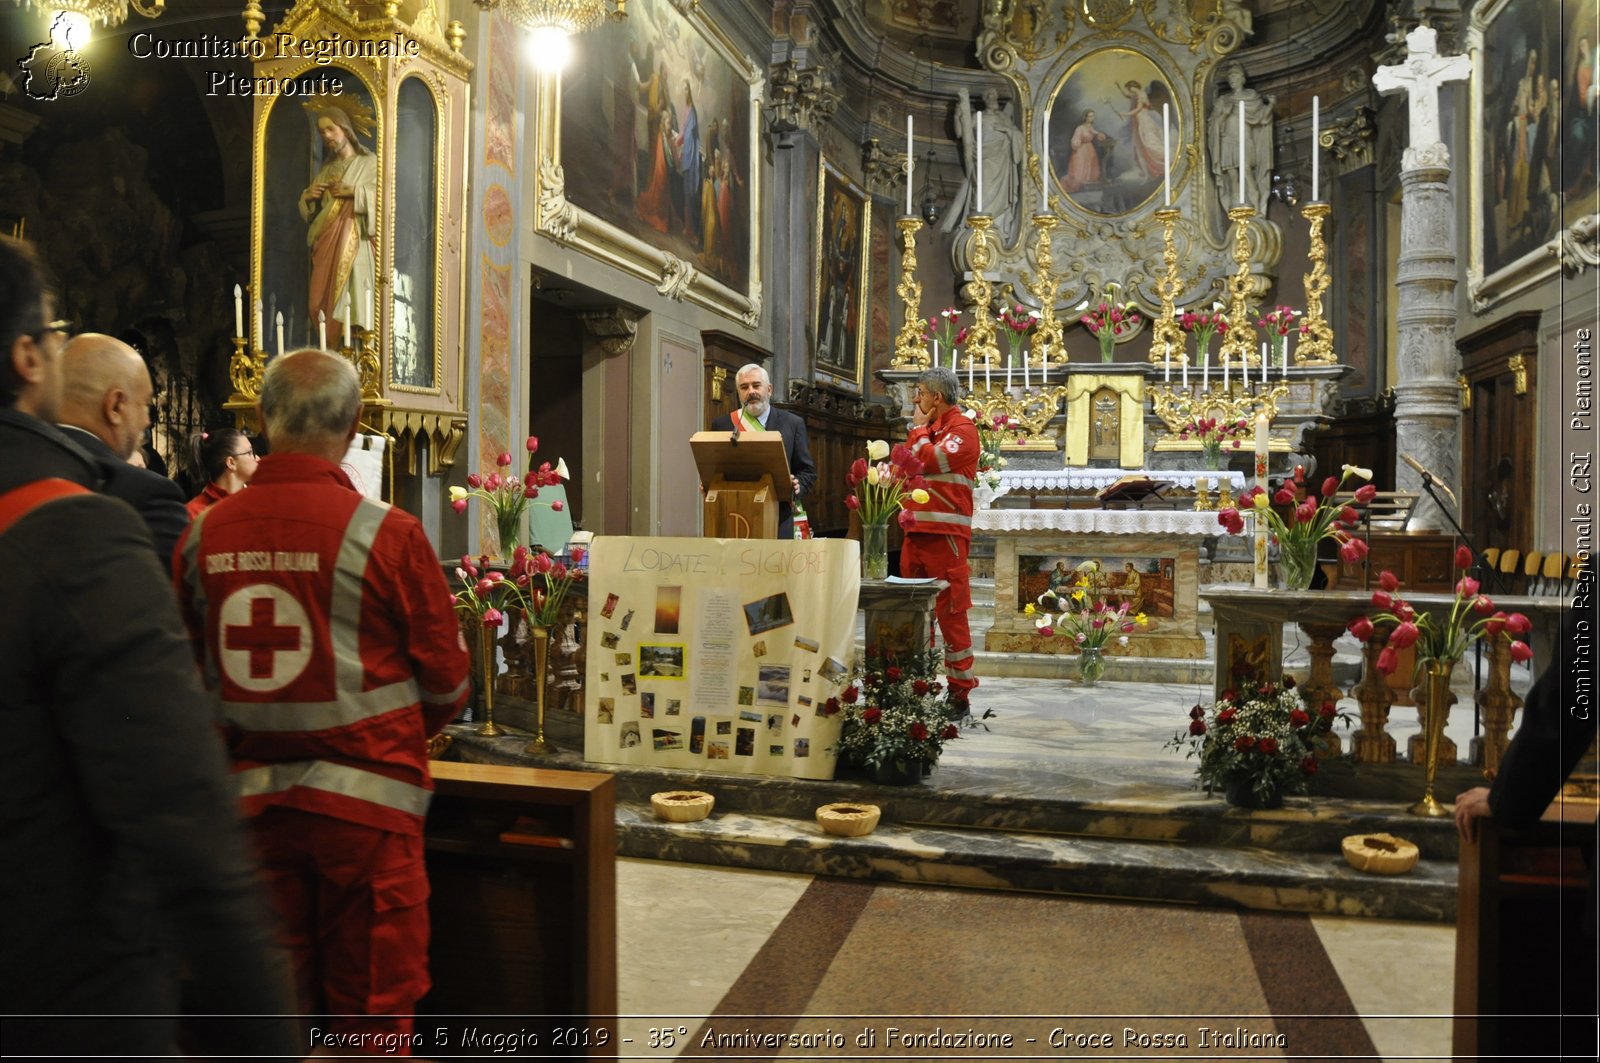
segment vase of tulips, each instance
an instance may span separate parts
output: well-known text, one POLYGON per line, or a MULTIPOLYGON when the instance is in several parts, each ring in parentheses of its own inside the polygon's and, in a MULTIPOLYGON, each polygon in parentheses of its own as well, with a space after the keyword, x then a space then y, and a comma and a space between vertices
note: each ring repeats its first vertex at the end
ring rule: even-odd
MULTIPOLYGON (((1241 495, 1240 508, 1230 507, 1219 511, 1218 520, 1230 534, 1243 534, 1245 524, 1239 508, 1252 511, 1256 520, 1265 520, 1279 550, 1278 572, 1280 587, 1289 590, 1307 590, 1315 573, 1318 546, 1323 539, 1332 539, 1337 543, 1341 560, 1347 564, 1358 564, 1367 556, 1368 546, 1353 530, 1360 516, 1354 507, 1338 501, 1336 495, 1349 479, 1371 480, 1370 470, 1344 464, 1340 477, 1329 476, 1322 482, 1320 495, 1306 480, 1303 467, 1296 466, 1293 478, 1270 497, 1260 485, 1241 495)), ((1355 490, 1353 501, 1364 506, 1376 496, 1376 489, 1369 481, 1355 490)))
POLYGON ((844 501, 847 507, 858 512, 863 532, 862 561, 862 579, 879 580, 887 578, 887 523, 898 514, 903 524, 909 517, 901 505, 908 498, 920 504, 928 500, 921 464, 909 448, 903 444, 890 445, 886 440, 870 440, 867 445, 867 457, 856 459, 845 478, 850 492, 844 501))

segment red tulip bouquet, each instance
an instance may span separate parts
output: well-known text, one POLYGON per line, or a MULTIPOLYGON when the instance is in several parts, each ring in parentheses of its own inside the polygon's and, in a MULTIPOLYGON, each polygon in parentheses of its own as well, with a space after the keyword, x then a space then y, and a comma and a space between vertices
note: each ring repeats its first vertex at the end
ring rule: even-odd
POLYGON ((1179 324, 1182 329, 1194 337, 1196 344, 1196 353, 1195 364, 1203 368, 1208 364, 1210 344, 1214 336, 1221 334, 1225 335, 1230 325, 1222 312, 1221 303, 1213 304, 1212 309, 1197 311, 1186 311, 1179 317, 1179 324))
POLYGON ((1103 364, 1113 361, 1114 346, 1119 338, 1136 330, 1140 324, 1140 313, 1133 301, 1115 302, 1120 286, 1113 282, 1107 284, 1099 303, 1080 316, 1079 321, 1098 340, 1103 364))
POLYGON ((1194 437, 1199 441, 1209 469, 1220 468, 1221 454, 1225 444, 1233 450, 1239 450, 1242 444, 1242 439, 1253 434, 1253 430, 1245 420, 1225 421, 1207 417, 1189 420, 1179 431, 1179 438, 1185 440, 1194 437))
MULTIPOLYGON (((1329 537, 1338 543, 1341 560, 1348 564, 1359 564, 1368 554, 1368 544, 1353 533, 1360 515, 1354 507, 1337 502, 1335 497, 1346 481, 1352 478, 1370 480, 1372 471, 1345 464, 1339 477, 1328 476, 1321 486, 1321 496, 1306 482, 1303 467, 1296 467, 1293 479, 1270 496, 1258 485, 1240 497, 1241 507, 1254 509, 1258 520, 1266 520, 1273 538, 1278 542, 1283 582, 1289 589, 1307 589, 1315 568, 1318 544, 1329 537)), ((1230 534, 1243 534, 1245 523, 1238 508, 1228 507, 1218 512, 1218 520, 1230 534)), ((1354 491, 1355 502, 1364 506, 1374 498, 1377 490, 1369 481, 1354 491)))
MULTIPOLYGON (((497 471, 484 476, 474 473, 467 475, 468 488, 450 487, 451 506, 458 514, 466 514, 470 498, 481 498, 491 507, 496 523, 500 550, 506 557, 513 553, 521 538, 523 517, 532 501, 538 498, 540 488, 558 485, 570 476, 563 458, 554 465, 544 461, 535 469, 533 459, 539 445, 537 437, 530 435, 524 443, 529 457, 527 470, 521 477, 510 470, 514 460, 509 452, 501 452, 496 459, 497 471)), ((558 498, 547 503, 551 509, 559 512, 565 506, 558 498)))

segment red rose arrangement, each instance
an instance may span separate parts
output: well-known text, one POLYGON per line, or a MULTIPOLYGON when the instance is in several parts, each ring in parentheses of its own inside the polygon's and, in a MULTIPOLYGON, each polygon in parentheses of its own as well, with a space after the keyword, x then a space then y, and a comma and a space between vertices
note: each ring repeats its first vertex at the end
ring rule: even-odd
POLYGON ((959 737, 959 730, 948 702, 939 697, 944 687, 936 678, 943 658, 939 649, 895 654, 870 645, 843 692, 824 701, 819 711, 828 716, 839 716, 843 724, 836 752, 842 762, 873 768, 897 765, 904 769, 936 765, 945 742, 959 737))

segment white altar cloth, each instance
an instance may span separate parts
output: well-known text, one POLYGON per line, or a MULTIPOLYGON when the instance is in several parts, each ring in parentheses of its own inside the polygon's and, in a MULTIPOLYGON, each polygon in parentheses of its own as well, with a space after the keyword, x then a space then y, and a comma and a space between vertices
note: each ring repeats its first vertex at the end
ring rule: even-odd
POLYGON ((992 509, 974 515, 973 531, 986 533, 1055 532, 1074 534, 1211 536, 1223 533, 1215 512, 1179 510, 1114 510, 1096 509, 1062 510, 992 509))
POLYGON ((1230 470, 1118 469, 1075 467, 1062 469, 1028 469, 1002 470, 999 474, 1002 483, 1009 491, 1098 491, 1126 476, 1141 476, 1156 480, 1167 480, 1177 486, 1193 491, 1197 477, 1207 479, 1214 489, 1225 479, 1236 494, 1242 492, 1247 481, 1243 473, 1230 470))

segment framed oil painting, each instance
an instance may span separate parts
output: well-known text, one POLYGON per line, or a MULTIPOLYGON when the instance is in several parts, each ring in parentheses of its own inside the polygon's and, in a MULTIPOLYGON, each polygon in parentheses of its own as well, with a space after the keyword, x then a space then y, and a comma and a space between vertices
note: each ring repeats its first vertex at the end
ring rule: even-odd
POLYGON ((1093 594, 1114 607, 1126 601, 1130 616, 1144 612, 1151 621, 1174 617, 1176 559, 1168 556, 1127 557, 1122 555, 1092 558, 1069 555, 1042 555, 1019 554, 1016 609, 1020 614, 1048 590, 1067 598, 1083 576, 1078 567, 1092 560, 1100 565, 1099 571, 1090 575, 1093 594))
POLYGON ((1169 103, 1172 117, 1171 144, 1184 144, 1181 114, 1169 79, 1148 56, 1126 48, 1106 48, 1089 53, 1069 68, 1049 98, 1045 121, 1045 155, 1052 189, 1082 211, 1115 217, 1137 211, 1161 195, 1165 164, 1163 156, 1162 106, 1169 103))
POLYGON ((817 375, 856 390, 861 384, 866 338, 868 282, 867 251, 871 220, 869 196, 825 158, 821 160, 818 181, 817 246, 815 270, 815 366, 817 375))
POLYGON ((543 92, 540 99, 541 144, 539 229, 615 266, 654 281, 663 294, 694 301, 755 326, 760 314, 757 139, 761 75, 700 6, 683 11, 667 0, 635 0, 624 22, 610 22, 581 38, 582 58, 565 69, 558 96, 543 92))
POLYGON ((1596 53, 1597 0, 1573 0, 1554 6, 1547 0, 1493 0, 1474 12, 1467 42, 1475 59, 1471 101, 1473 208, 1469 285, 1475 304, 1481 309, 1539 283, 1559 270, 1558 258, 1549 250, 1565 229, 1600 209, 1595 162, 1600 109, 1600 59, 1596 53))

